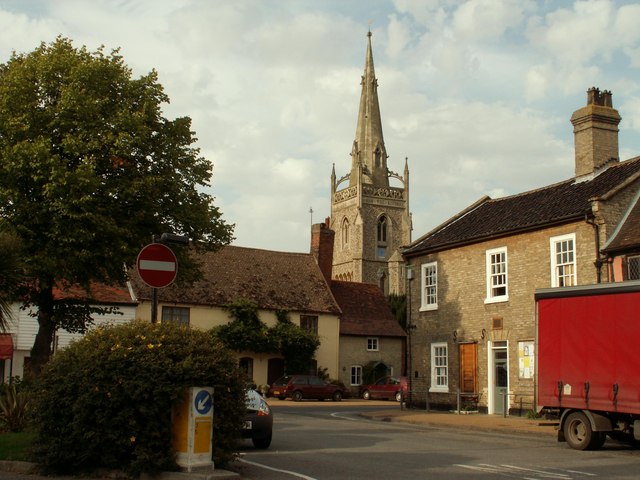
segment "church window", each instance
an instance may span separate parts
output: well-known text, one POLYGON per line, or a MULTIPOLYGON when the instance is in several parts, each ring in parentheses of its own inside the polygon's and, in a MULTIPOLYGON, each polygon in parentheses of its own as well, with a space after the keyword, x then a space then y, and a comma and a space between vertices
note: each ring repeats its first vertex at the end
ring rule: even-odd
POLYGON ((387 239, 387 220, 385 216, 381 216, 378 220, 377 229, 377 237, 378 243, 386 243, 387 239))
POLYGON ((350 226, 349 222, 347 218, 345 218, 342 223, 342 247, 346 249, 349 245, 349 237, 350 231, 349 233, 350 226))
POLYGON ((377 237, 376 254, 377 258, 381 259, 385 259, 387 256, 387 244, 388 228, 387 217, 383 215, 378 219, 377 226, 377 237))
POLYGON ((381 152, 379 147, 375 149, 374 155, 375 163, 374 163, 376 167, 381 167, 381 152))

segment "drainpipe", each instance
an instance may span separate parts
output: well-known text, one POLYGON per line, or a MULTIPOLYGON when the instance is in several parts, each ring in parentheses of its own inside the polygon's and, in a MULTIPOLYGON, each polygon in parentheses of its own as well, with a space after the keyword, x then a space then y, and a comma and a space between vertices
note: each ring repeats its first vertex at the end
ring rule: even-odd
POLYGON ((599 226, 596 221, 595 216, 590 210, 587 210, 585 214, 585 221, 593 227, 594 231, 594 235, 595 251, 596 259, 594 263, 595 267, 596 267, 597 281, 598 284, 602 283, 602 266, 605 260, 601 257, 600 252, 599 230, 599 226))

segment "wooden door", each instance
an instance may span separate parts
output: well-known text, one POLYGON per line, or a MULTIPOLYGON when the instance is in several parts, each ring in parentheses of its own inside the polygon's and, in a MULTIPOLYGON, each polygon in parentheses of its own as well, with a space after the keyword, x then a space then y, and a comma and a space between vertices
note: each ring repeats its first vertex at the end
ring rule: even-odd
POLYGON ((460 372, 459 376, 460 382, 460 389, 461 393, 478 393, 477 368, 477 343, 461 343, 459 346, 459 356, 460 372))

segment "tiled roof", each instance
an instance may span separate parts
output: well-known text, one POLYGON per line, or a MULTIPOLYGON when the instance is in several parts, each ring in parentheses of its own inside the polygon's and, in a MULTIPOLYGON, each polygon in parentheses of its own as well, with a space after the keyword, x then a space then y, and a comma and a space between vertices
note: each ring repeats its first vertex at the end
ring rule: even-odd
POLYGON ((332 281, 331 290, 342 311, 340 330, 340 335, 368 335, 398 337, 404 337, 405 333, 391 312, 387 300, 382 291, 377 285, 363 283, 339 281, 332 281))
POLYGON ((576 182, 572 179, 542 188, 511 196, 495 199, 485 197, 432 231, 415 241, 402 252, 408 256, 429 251, 436 251, 459 245, 477 242, 514 233, 572 221, 583 217, 590 206, 590 199, 604 195, 631 178, 640 175, 640 156, 611 166, 591 180, 576 182))
POLYGON ((100 304, 136 304, 126 286, 109 286, 93 282, 88 291, 84 288, 77 285, 69 286, 56 285, 53 292, 55 300, 67 299, 82 300, 88 299, 90 302, 100 304))
MULTIPOLYGON (((159 301, 167 303, 202 305, 222 307, 234 301, 244 299, 256 303, 261 309, 295 311, 334 314, 339 315, 340 311, 312 254, 282 252, 231 246, 227 246, 216 252, 202 253, 198 260, 202 262, 202 279, 189 286, 171 285, 158 291, 159 301)), ((151 289, 142 283, 137 272, 133 271, 130 276, 134 290, 138 298, 147 300, 151 298, 151 289)))
POLYGON ((640 248, 640 192, 639 192, 625 216, 611 238, 605 246, 604 251, 610 252, 621 251, 629 249, 636 249, 640 248))

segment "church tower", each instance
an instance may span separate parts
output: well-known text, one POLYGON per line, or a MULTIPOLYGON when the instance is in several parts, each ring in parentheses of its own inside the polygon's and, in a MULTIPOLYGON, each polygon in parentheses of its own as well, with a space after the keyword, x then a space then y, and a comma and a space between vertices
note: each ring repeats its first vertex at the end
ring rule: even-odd
POLYGON ((351 171, 337 180, 334 165, 331 176, 331 212, 330 227, 336 232, 333 257, 333 279, 378 284, 386 294, 392 293, 405 294, 404 263, 399 249, 411 242, 411 218, 409 210, 409 176, 408 163, 405 159, 403 176, 390 171, 387 166, 388 157, 384 141, 377 89, 377 79, 375 75, 370 32, 367 33, 368 39, 356 132, 351 152, 351 171), (398 186, 390 186, 390 178, 395 179, 398 186))

